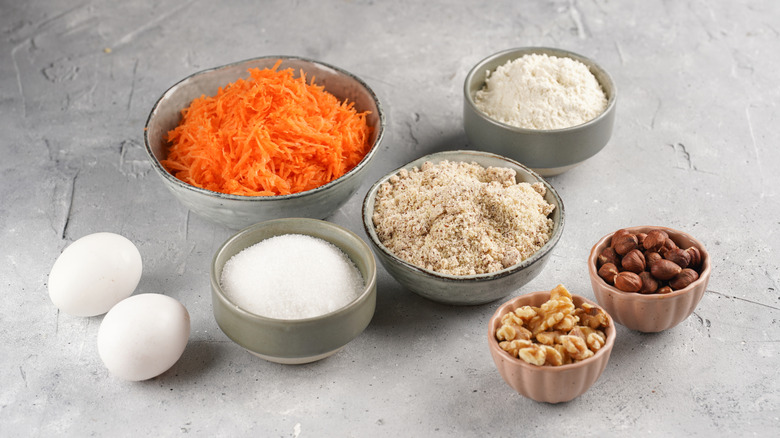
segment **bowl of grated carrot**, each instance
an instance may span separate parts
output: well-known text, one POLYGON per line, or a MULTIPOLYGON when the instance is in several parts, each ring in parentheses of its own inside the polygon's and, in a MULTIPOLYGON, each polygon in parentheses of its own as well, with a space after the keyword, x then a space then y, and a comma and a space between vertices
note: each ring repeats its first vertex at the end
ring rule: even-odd
POLYGON ((150 112, 144 132, 146 150, 153 167, 165 185, 187 209, 207 219, 234 229, 239 229, 261 221, 285 217, 326 218, 346 202, 360 186, 369 163, 375 155, 383 136, 385 120, 380 101, 366 83, 356 76, 339 68, 305 58, 270 56, 247 60, 198 72, 173 85, 159 99, 150 112))

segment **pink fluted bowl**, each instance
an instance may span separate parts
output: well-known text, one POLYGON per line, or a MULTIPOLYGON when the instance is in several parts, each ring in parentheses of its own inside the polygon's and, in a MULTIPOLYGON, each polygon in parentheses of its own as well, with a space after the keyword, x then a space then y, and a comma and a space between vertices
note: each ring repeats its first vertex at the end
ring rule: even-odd
MULTIPOLYGON (((583 394, 599 379, 609 360, 617 336, 614 322, 608 313, 609 325, 605 330, 606 344, 590 358, 575 363, 557 366, 537 366, 512 356, 501 348, 495 336, 497 329, 501 327, 501 318, 506 314, 526 305, 539 306, 550 298, 550 291, 538 291, 519 296, 510 300, 499 307, 489 321, 488 330, 488 346, 494 362, 501 376, 508 385, 522 395, 539 402, 557 403, 570 401, 583 394)), ((599 307, 596 303, 577 295, 572 295, 575 306, 580 307, 583 302, 599 307)))
POLYGON ((642 233, 654 229, 660 229, 666 232, 679 248, 686 249, 695 245, 701 253, 701 267, 698 279, 686 287, 667 294, 644 294, 622 291, 604 281, 598 274, 597 259, 602 250, 610 244, 613 233, 606 235, 593 246, 588 261, 589 274, 594 294, 599 304, 620 324, 630 329, 642 332, 659 332, 674 327, 689 317, 693 312, 705 293, 711 273, 711 259, 703 245, 689 234, 669 228, 656 226, 640 226, 624 228, 632 233, 642 233))

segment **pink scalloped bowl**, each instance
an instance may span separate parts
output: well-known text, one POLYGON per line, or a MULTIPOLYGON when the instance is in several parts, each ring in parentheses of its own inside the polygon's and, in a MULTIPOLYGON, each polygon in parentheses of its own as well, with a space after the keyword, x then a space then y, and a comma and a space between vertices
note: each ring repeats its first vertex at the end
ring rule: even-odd
MULTIPOLYGON (((525 305, 539 306, 550 298, 550 291, 540 291, 526 294, 513 298, 499 307, 490 320, 488 326, 488 345, 493 360, 501 376, 508 385, 522 395, 539 402, 557 403, 570 401, 586 392, 599 378, 607 365, 616 337, 615 323, 608 313, 609 327, 605 329, 606 344, 590 358, 576 363, 558 366, 539 366, 531 364, 513 356, 501 349, 495 335, 496 330, 501 326, 501 319, 505 314, 525 305)), ((578 307, 584 302, 598 307, 596 303, 577 295, 572 295, 574 304, 578 307)))
POLYGON ((693 312, 705 293, 711 272, 711 261, 708 253, 700 242, 687 233, 669 228, 657 226, 639 226, 624 228, 633 233, 646 232, 653 229, 660 229, 666 232, 679 247, 685 249, 695 245, 699 250, 702 258, 701 271, 698 279, 685 288, 666 294, 644 294, 624 292, 607 283, 598 276, 597 259, 602 250, 608 246, 614 233, 607 234, 593 246, 588 259, 588 268, 593 291, 599 304, 620 324, 630 329, 642 332, 659 332, 674 327, 689 317, 693 312))

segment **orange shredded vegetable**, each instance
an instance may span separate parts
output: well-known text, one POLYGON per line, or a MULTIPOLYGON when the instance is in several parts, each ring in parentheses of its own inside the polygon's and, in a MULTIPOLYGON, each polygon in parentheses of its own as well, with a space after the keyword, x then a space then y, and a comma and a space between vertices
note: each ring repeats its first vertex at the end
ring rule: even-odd
POLYGON ((229 194, 251 196, 283 195, 305 191, 321 186, 341 176, 356 166, 368 152, 371 129, 366 122, 367 112, 357 113, 352 103, 343 102, 313 83, 307 84, 303 71, 296 79, 292 69, 278 71, 279 60, 272 69, 249 69, 250 78, 238 80, 219 89, 216 96, 196 98, 182 113, 183 119, 176 128, 168 132, 170 147, 167 159, 162 161, 163 166, 178 179, 197 187, 229 194))

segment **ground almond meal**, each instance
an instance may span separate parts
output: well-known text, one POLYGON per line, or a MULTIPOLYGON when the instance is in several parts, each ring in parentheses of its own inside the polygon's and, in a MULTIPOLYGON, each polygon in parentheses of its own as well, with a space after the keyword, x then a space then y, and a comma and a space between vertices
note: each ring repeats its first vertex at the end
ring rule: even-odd
POLYGON ((410 171, 402 170, 379 188, 376 198, 373 220, 379 240, 395 255, 411 264, 442 273, 454 275, 471 275, 495 272, 520 262, 541 248, 551 237, 554 223, 548 216, 555 208, 543 199, 546 189, 542 183, 517 183, 514 169, 491 167, 485 168, 475 163, 443 161, 437 164, 428 162, 410 171))

